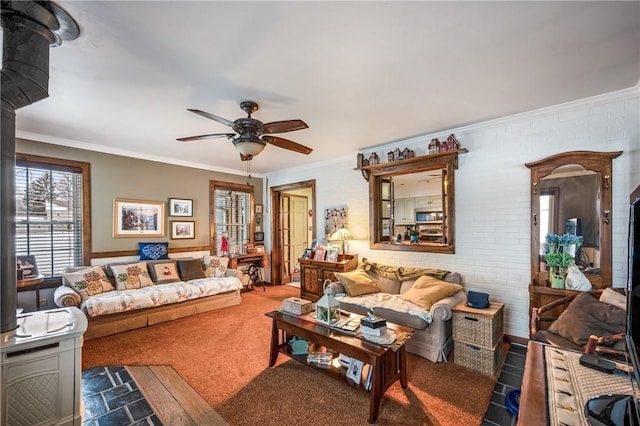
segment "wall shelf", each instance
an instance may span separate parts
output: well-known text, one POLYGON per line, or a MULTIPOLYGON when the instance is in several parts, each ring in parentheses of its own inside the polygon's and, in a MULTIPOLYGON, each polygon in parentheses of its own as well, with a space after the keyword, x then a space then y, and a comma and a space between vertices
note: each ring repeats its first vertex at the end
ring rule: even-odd
POLYGON ((465 148, 459 148, 459 149, 433 154, 411 158, 403 160, 392 162, 379 163, 379 164, 357 167, 353 170, 360 170, 364 178, 368 183, 371 172, 382 169, 387 169, 392 172, 397 167, 401 167, 415 163, 424 162, 425 160, 437 162, 439 160, 449 157, 453 157, 454 166, 457 170, 458 166, 458 154, 463 154, 469 151, 465 148))

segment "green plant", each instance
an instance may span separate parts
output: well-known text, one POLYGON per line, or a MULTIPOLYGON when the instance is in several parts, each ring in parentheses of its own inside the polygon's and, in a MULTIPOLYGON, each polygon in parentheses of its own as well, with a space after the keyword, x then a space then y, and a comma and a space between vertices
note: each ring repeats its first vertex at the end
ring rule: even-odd
POLYGON ((583 237, 567 234, 562 235, 552 234, 548 234, 545 238, 547 246, 547 251, 545 255, 545 261, 550 268, 552 273, 563 276, 567 273, 567 269, 574 261, 574 257, 575 251, 582 245, 583 237))
POLYGON ((413 229, 410 231, 410 235, 414 236, 418 236, 419 235, 419 231, 415 229, 413 229))

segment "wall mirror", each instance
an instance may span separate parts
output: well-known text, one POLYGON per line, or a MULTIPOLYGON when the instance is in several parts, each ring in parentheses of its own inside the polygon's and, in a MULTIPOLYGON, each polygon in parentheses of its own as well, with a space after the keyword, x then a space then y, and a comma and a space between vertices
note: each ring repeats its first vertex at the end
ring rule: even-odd
POLYGON ((583 236, 583 245, 575 254, 575 263, 584 273, 595 288, 610 287, 612 278, 611 248, 612 160, 620 155, 622 151, 610 152, 573 151, 560 154, 526 165, 531 171, 531 259, 532 285, 547 286, 549 272, 544 258, 545 250, 545 238, 548 233, 563 234, 568 233, 583 236))
POLYGON ((364 177, 369 179, 370 211, 370 248, 375 249, 424 252, 455 253, 455 173, 458 151, 414 158, 397 162, 362 167, 364 177))

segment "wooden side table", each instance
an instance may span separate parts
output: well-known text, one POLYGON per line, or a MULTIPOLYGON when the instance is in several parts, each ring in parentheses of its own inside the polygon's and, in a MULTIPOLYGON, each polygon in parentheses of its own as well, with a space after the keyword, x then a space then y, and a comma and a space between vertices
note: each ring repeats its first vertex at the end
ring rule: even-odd
POLYGON ((40 284, 44 281, 44 275, 37 275, 39 276, 29 278, 25 278, 17 281, 17 288, 23 288, 28 287, 35 286, 36 302, 36 309, 40 311, 40 305, 39 288, 40 284))
POLYGON ((502 361, 503 349, 502 345, 503 335, 503 319, 504 303, 491 302, 489 308, 479 309, 469 307, 463 302, 453 308, 454 363, 482 372, 488 375, 495 375, 499 368, 502 361))

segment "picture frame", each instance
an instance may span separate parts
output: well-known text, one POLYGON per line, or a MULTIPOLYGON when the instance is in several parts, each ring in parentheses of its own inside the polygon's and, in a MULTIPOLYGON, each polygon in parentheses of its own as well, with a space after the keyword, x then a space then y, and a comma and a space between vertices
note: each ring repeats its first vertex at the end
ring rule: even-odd
POLYGON ((362 371, 364 367, 364 362, 353 358, 351 358, 346 374, 346 377, 356 384, 360 384, 362 377, 362 371))
POLYGON ((315 260, 324 261, 325 257, 326 249, 324 246, 319 245, 314 249, 313 254, 313 260, 315 260))
POLYGON ((309 248, 305 248, 303 254, 301 258, 304 259, 310 259, 312 255, 312 250, 309 248))
POLYGON ((258 214, 262 214, 263 212, 263 205, 261 204, 256 204, 255 207, 255 213, 258 214))
POLYGON ((128 199, 114 199, 113 210, 113 237, 165 237, 165 203, 163 202, 128 199))
POLYGON ((256 253, 265 253, 265 249, 264 245, 255 245, 256 253))
POLYGON ((264 242, 264 232, 263 232, 257 227, 256 226, 256 231, 254 234, 254 242, 264 242))
POLYGON ((193 217, 193 199, 187 199, 169 198, 169 216, 180 217, 193 217))
POLYGON ((171 239, 195 239, 195 221, 171 221, 171 239))
POLYGON ((326 251, 326 257, 325 261, 330 262, 338 262, 339 249, 336 247, 328 247, 326 251))
POLYGON ((39 274, 35 255, 17 255, 16 258, 18 274, 21 279, 28 279, 37 277, 39 274))

